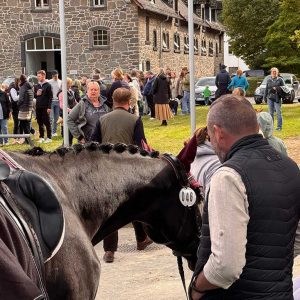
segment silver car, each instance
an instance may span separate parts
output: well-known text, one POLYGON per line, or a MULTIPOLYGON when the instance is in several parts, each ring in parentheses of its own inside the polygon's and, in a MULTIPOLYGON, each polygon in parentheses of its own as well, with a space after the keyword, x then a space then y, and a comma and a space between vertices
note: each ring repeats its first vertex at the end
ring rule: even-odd
POLYGON ((215 93, 217 89, 215 82, 216 77, 215 76, 213 77, 204 77, 199 79, 195 85, 195 100, 196 104, 200 104, 204 105, 205 103, 204 97, 203 94, 204 89, 208 86, 211 92, 211 95, 209 101, 211 104, 215 99, 215 93))
MULTIPOLYGON (((283 103, 293 103, 294 100, 298 98, 299 103, 300 101, 300 91, 299 82, 294 74, 286 73, 281 73, 280 75, 283 79, 286 86, 289 91, 289 94, 283 99, 283 103)), ((269 75, 265 77, 263 81, 257 89, 255 90, 254 97, 256 104, 260 104, 262 103, 268 79, 272 76, 269 75)))

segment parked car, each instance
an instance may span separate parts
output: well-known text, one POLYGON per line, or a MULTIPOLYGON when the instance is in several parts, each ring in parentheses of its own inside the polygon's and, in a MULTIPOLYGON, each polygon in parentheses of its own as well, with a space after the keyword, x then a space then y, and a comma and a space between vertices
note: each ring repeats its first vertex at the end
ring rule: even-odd
POLYGON ((211 104, 215 99, 215 93, 217 89, 215 82, 216 77, 202 77, 204 78, 200 78, 195 85, 195 100, 196 104, 200 104, 204 105, 205 103, 203 92, 206 87, 208 85, 211 92, 211 95, 209 101, 211 104))
MULTIPOLYGON (((283 99, 283 103, 293 103, 293 102, 297 97, 299 102, 300 102, 300 91, 299 82, 294 74, 286 73, 281 73, 280 75, 283 79, 288 90, 289 90, 289 94, 283 99)), ((263 97, 265 92, 267 80, 271 77, 271 75, 267 75, 264 79, 260 85, 255 91, 254 95, 254 99, 256 103, 257 104, 261 104, 263 100, 263 97)))
MULTIPOLYGON (((33 84, 37 84, 38 82, 37 76, 35 75, 28 75, 27 77, 29 82, 33 84)), ((8 77, 2 82, 5 83, 9 85, 13 82, 14 82, 15 78, 15 76, 10 76, 8 77)))

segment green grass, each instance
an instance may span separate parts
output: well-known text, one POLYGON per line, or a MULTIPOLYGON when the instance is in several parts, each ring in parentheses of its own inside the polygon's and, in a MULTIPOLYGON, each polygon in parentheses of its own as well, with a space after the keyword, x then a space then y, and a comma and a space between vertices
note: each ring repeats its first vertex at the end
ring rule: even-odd
MULTIPOLYGON (((168 126, 160 126, 161 122, 157 120, 150 120, 149 116, 143 117, 144 128, 148 143, 153 148, 162 152, 167 152, 177 154, 181 149, 183 145, 183 141, 190 137, 190 120, 189 116, 181 116, 179 115, 168 121, 168 126)), ((292 137, 298 137, 300 134, 300 103, 290 105, 283 105, 283 130, 280 132, 275 131, 275 135, 283 140, 292 137)), ((208 110, 208 107, 202 106, 196 106, 196 128, 205 126, 206 118, 208 110)), ((53 142, 49 144, 41 144, 41 146, 44 150, 51 151, 62 145, 62 139, 60 135, 59 137, 53 137, 53 142)), ((2 149, 13 150, 24 150, 29 147, 25 145, 11 145, 2 147, 2 149)), ((253 105, 257 109, 263 108, 264 111, 268 111, 267 105, 253 105)), ((12 132, 12 120, 9 123, 9 132, 12 132)), ((38 136, 35 136, 35 144, 37 145, 38 136)), ((34 129, 38 128, 36 122, 34 122, 34 129)), ((60 127, 57 131, 60 132, 60 127)))

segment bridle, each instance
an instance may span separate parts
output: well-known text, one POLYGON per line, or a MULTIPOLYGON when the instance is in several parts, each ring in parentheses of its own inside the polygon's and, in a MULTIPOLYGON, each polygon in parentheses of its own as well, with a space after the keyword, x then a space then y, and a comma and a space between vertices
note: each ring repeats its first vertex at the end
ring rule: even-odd
MULTIPOLYGON (((189 219, 188 220, 189 211, 193 209, 194 210, 198 233, 200 238, 201 232, 202 220, 199 205, 203 198, 201 195, 199 186, 193 185, 191 176, 189 177, 182 163, 178 158, 173 156, 169 154, 164 154, 160 157, 164 160, 171 166, 176 176, 181 188, 179 195, 182 204, 185 208, 184 215, 177 235, 176 240, 180 240, 184 233, 185 225, 189 219)), ((178 270, 180 275, 187 299, 188 299, 183 266, 182 257, 191 257, 192 253, 189 251, 186 253, 177 250, 173 250, 173 255, 177 257, 178 270)), ((198 247, 198 242, 195 240, 185 247, 185 249, 194 249, 198 247)), ((172 242, 165 245, 169 246, 172 250, 172 242)))

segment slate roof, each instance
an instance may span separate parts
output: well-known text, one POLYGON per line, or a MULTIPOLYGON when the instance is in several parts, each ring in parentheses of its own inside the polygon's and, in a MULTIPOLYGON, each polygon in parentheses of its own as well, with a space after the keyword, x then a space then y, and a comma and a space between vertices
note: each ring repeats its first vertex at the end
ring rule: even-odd
POLYGON ((177 15, 174 9, 173 9, 162 1, 160 0, 155 0, 155 4, 153 3, 149 0, 134 0, 135 3, 142 9, 153 12, 159 14, 172 17, 179 18, 178 13, 177 15))

